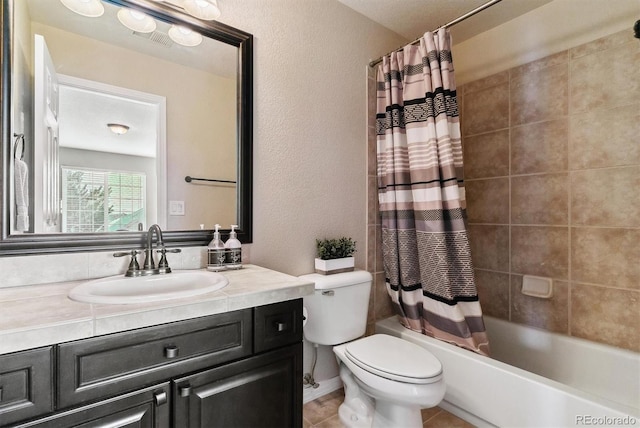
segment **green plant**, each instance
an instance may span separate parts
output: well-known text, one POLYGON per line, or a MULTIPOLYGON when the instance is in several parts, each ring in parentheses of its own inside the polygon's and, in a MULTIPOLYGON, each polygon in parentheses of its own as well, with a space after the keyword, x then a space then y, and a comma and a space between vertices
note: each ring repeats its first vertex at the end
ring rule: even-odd
POLYGON ((317 257, 323 260, 327 260, 340 258, 351 257, 356 251, 356 242, 349 238, 344 237, 336 239, 316 239, 317 257))

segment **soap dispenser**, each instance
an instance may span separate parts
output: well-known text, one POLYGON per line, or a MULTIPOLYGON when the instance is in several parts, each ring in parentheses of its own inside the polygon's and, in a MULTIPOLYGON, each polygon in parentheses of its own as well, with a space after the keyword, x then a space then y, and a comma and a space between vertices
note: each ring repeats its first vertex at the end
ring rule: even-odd
POLYGON ((239 225, 231 225, 231 231, 229 235, 229 239, 225 242, 226 254, 226 267, 229 269, 242 269, 241 242, 237 239, 237 235, 235 229, 239 225))
POLYGON ((220 238, 219 229, 220 225, 216 223, 212 241, 208 245, 208 262, 207 269, 211 271, 220 271, 226 268, 225 264, 226 254, 225 246, 220 238))

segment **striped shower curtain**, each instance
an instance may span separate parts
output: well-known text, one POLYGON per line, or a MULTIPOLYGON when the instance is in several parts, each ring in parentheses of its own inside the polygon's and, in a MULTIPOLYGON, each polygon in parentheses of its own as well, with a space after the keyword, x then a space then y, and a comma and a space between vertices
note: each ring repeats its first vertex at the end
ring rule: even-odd
POLYGON ((466 226, 465 197, 462 174, 463 165, 459 118, 453 67, 450 49, 451 40, 448 30, 442 29, 434 33, 426 33, 418 45, 410 45, 385 57, 377 71, 377 160, 378 194, 382 227, 382 247, 387 289, 402 323, 405 327, 486 355, 489 348, 475 282, 466 226))

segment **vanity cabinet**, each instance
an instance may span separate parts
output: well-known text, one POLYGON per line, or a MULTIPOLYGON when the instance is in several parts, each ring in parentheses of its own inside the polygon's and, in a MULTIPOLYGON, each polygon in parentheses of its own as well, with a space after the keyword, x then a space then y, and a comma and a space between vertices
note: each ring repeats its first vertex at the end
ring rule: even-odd
MULTIPOLYGON (((49 348, 2 356, 18 361, 18 354, 33 355, 31 364, 26 357, 23 365, 38 367, 48 366, 50 371, 38 387, 43 400, 26 406, 30 411, 17 414, 0 399, 0 426, 41 427, 103 426, 116 427, 300 427, 302 423, 302 299, 268 305, 59 344, 49 348)), ((0 372, 6 371, 2 363, 0 372)))

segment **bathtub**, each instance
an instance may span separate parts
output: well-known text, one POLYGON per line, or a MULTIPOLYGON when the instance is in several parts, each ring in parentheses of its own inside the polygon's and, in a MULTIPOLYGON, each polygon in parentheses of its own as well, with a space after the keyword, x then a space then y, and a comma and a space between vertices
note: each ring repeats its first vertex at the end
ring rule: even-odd
POLYGON ((640 354, 567 336, 551 333, 489 317, 484 318, 490 342, 492 358, 488 358, 412 331, 403 327, 394 316, 376 323, 376 332, 400 337, 426 348, 442 362, 447 390, 441 407, 477 426, 520 427, 623 426, 640 427, 640 354))

